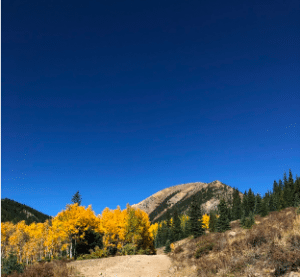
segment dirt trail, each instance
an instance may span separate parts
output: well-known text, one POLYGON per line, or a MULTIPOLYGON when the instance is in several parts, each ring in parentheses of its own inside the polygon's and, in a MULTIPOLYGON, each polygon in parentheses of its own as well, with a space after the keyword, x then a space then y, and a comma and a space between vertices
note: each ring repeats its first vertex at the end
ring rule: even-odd
POLYGON ((161 254, 156 255, 135 255, 123 256, 111 257, 99 259, 85 260, 75 261, 67 264, 68 267, 71 266, 75 267, 80 273, 86 277, 97 277, 101 276, 110 277, 165 277, 170 276, 169 269, 172 265, 171 260, 167 255, 161 254))

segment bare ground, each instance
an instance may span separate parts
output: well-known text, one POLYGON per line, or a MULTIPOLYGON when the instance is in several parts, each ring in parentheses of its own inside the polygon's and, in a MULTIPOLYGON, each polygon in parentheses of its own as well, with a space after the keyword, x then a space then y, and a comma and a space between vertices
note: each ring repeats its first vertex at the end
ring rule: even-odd
POLYGON ((171 265, 171 259, 167 255, 162 254, 158 255, 136 255, 120 256, 97 259, 75 261, 68 264, 67 267, 72 266, 76 268, 83 276, 88 277, 97 277, 101 276, 110 277, 156 277, 171 276, 168 272, 171 265))
MULTIPOLYGON (((68 267, 74 267, 81 275, 79 276, 90 277, 97 277, 101 276, 106 277, 178 277, 192 277, 196 276, 196 268, 192 268, 186 264, 186 267, 177 267, 172 261, 169 255, 164 254, 164 247, 162 247, 157 249, 157 255, 134 255, 110 257, 106 258, 74 261, 67 264, 68 267)), ((180 245, 189 240, 188 238, 175 243, 175 246, 180 245)))

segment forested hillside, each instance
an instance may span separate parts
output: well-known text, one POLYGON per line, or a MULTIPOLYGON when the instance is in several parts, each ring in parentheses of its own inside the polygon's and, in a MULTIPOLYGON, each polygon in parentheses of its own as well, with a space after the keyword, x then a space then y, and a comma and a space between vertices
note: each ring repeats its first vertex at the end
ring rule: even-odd
POLYGON ((51 218, 51 216, 49 216, 34 209, 28 206, 7 198, 3 199, 1 199, 1 222, 11 222, 15 224, 25 219, 25 223, 28 225, 34 222, 37 223, 44 223, 46 220, 51 218))

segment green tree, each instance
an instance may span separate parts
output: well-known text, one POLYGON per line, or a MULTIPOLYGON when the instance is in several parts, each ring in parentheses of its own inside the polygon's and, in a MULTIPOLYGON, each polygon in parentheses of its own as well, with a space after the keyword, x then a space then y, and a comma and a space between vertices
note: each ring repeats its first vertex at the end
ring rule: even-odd
POLYGON ((217 221, 216 226, 217 231, 220 232, 224 232, 231 229, 229 220, 228 216, 228 212, 225 200, 222 198, 218 206, 218 211, 219 209, 220 216, 217 221))
POLYGON ((161 234, 161 245, 165 245, 168 238, 168 228, 166 223, 164 222, 162 223, 161 234))
POLYGON ((79 193, 79 191, 77 191, 73 196, 71 201, 75 204, 76 203, 78 203, 78 206, 82 205, 81 204, 82 199, 79 193))
POLYGON ((167 209, 166 216, 166 223, 168 228, 171 228, 171 215, 169 209, 167 209))
POLYGON ((178 212, 178 211, 179 210, 175 209, 173 215, 173 223, 174 237, 174 241, 177 241, 181 239, 182 237, 183 239, 183 231, 182 231, 180 218, 178 212))
POLYGON ((168 253, 171 252, 170 244, 170 240, 167 240, 165 246, 164 253, 168 253))
POLYGON ((245 218, 244 219, 242 227, 248 229, 249 229, 253 226, 255 222, 254 213, 251 211, 249 215, 249 217, 245 218))
POLYGON ((239 219, 241 218, 241 214, 242 208, 241 198, 237 189, 234 189, 233 196, 233 200, 232 215, 232 219, 235 220, 239 219))
POLYGON ((191 234, 196 238, 203 235, 205 232, 202 219, 201 209, 200 205, 198 201, 197 202, 195 197, 194 197, 191 203, 190 210, 190 226, 191 234))
POLYGON ((216 211, 212 211, 212 209, 209 214, 210 218, 209 223, 209 231, 212 232, 216 232, 216 221, 217 223, 216 211))
POLYGON ((249 214, 252 211, 253 212, 255 208, 255 196, 251 189, 251 187, 248 191, 248 195, 247 193, 248 198, 247 201, 248 199, 247 206, 248 204, 249 214))
POLYGON ((255 205, 254 214, 260 214, 261 212, 262 199, 259 193, 258 193, 255 198, 255 205))
POLYGON ((267 201, 267 197, 264 197, 262 200, 260 215, 262 217, 264 217, 268 215, 267 201))
POLYGON ((240 226, 244 228, 246 225, 246 221, 245 210, 242 210, 242 213, 240 222, 240 226))
POLYGON ((248 196, 246 190, 243 195, 242 206, 242 210, 244 210, 245 214, 245 216, 248 216, 250 212, 248 202, 248 196))

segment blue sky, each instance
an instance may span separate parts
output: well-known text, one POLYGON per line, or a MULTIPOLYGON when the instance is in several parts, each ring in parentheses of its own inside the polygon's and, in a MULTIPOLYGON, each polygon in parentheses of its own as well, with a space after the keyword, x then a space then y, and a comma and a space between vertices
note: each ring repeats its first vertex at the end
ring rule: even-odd
POLYGON ((82 1, 16 1, 2 1, 2 137, 1 198, 9 198, 53 216, 65 208, 78 189, 84 206, 91 204, 96 214, 100 214, 105 207, 125 209, 127 203, 136 204, 154 193, 167 187, 192 182, 210 182, 218 180, 243 192, 250 188, 263 196, 288 169, 299 176, 300 161, 299 132, 300 101, 299 84, 300 60, 299 1, 188 1, 82 1))

